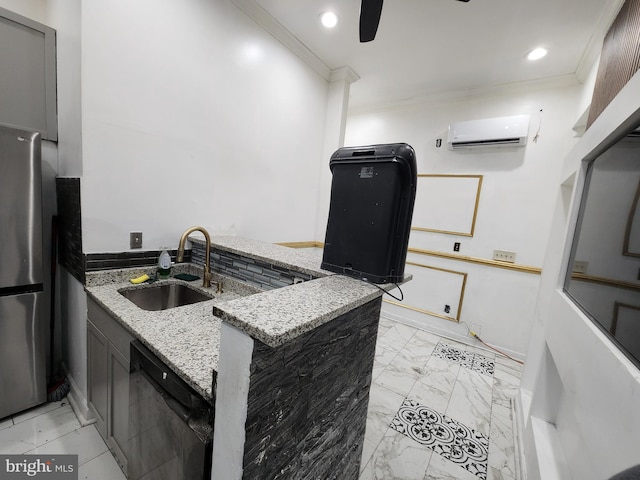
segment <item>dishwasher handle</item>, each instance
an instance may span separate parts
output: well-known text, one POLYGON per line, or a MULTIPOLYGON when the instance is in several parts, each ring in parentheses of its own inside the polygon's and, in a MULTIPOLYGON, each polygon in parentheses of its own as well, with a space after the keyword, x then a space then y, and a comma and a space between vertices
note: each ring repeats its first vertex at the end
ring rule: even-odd
POLYGON ((162 397, 165 402, 170 409, 175 412, 184 423, 188 424, 190 416, 191 416, 191 412, 179 402, 164 392, 163 391, 162 397))
POLYGON ((144 369, 140 369, 140 372, 144 377, 154 388, 161 396, 165 403, 171 410, 175 412, 184 423, 188 423, 190 415, 190 410, 183 405, 178 401, 171 396, 162 386, 158 384, 152 376, 147 373, 144 369))
POLYGON ((166 404, 193 432, 204 444, 211 444, 213 437, 213 424, 214 414, 212 409, 203 401, 199 401, 195 402, 197 406, 193 408, 188 408, 174 398, 143 369, 139 369, 144 378, 149 382, 158 393, 166 404))
POLYGON ((165 363, 163 362, 139 341, 135 340, 131 345, 131 371, 138 370, 144 372, 146 377, 159 392, 164 391, 169 396, 179 402, 188 410, 194 408, 194 398, 197 398, 197 394, 177 375, 169 369, 165 363))

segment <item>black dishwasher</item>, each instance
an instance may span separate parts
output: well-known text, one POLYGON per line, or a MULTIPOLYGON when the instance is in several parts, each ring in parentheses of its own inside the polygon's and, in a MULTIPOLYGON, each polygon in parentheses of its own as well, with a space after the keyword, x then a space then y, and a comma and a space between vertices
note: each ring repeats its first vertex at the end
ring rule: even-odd
POLYGON ((191 480, 210 479, 214 408, 150 351, 137 340, 131 343, 130 397, 129 408, 128 479, 133 480, 191 480))

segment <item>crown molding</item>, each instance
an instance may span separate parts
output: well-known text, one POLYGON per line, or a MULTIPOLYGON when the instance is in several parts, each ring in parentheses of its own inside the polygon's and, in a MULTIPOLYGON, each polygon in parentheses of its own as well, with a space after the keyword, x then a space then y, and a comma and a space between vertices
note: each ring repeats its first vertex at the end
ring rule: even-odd
POLYGON ((232 0, 236 6, 293 53, 314 70, 325 80, 330 81, 332 73, 331 69, 318 57, 298 39, 264 9, 254 0, 232 0))
POLYGON ((402 109, 441 102, 453 101, 476 97, 524 92, 533 89, 565 88, 581 84, 574 73, 557 76, 525 81, 501 84, 489 85, 473 89, 455 90, 430 94, 417 95, 413 97, 395 100, 391 99, 381 102, 367 103, 349 107, 349 114, 368 113, 374 111, 402 109))
POLYGON ((350 84, 360 79, 359 75, 349 66, 344 66, 337 69, 332 70, 331 72, 329 81, 333 82, 338 81, 344 81, 350 84))

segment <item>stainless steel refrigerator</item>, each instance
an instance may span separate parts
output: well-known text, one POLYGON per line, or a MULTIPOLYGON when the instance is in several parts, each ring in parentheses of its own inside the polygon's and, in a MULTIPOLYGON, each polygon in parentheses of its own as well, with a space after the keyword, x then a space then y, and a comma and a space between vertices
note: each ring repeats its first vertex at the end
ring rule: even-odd
POLYGON ((48 334, 47 309, 44 303, 42 201, 41 134, 0 125, 0 392, 0 419, 44 402, 47 396, 46 367, 48 334))

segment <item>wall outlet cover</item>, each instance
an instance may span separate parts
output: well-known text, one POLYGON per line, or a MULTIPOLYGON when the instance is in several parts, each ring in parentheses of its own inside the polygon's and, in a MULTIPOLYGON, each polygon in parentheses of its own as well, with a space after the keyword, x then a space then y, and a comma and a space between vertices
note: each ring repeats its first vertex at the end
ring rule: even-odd
POLYGON ((142 232, 130 232, 130 249, 138 249, 142 248, 142 232))
POLYGON ((587 273, 588 262, 584 261, 574 261, 572 272, 574 273, 578 273, 585 274, 587 273))
POLYGON ((501 250, 494 250, 493 255, 493 260, 494 260, 511 263, 515 263, 515 261, 516 253, 511 251, 501 250))

